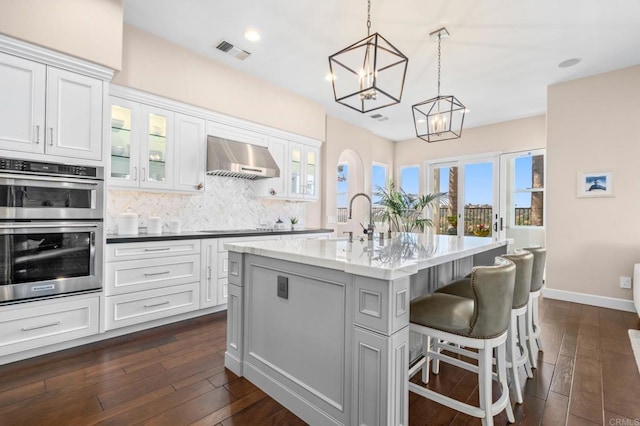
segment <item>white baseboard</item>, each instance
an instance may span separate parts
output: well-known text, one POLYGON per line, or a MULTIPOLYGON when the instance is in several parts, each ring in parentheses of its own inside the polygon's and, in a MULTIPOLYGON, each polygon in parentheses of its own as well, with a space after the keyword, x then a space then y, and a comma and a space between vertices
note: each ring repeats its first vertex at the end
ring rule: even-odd
POLYGON ((636 312, 633 301, 631 300, 622 299, 568 291, 548 288, 543 288, 543 296, 549 299, 553 299, 583 304, 624 311, 631 312, 636 312))

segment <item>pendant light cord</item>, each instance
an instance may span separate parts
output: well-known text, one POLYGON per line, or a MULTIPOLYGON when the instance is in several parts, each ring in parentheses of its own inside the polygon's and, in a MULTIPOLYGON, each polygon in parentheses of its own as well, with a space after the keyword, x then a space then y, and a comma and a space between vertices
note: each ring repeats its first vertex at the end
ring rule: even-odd
POLYGON ((440 97, 440 85, 441 65, 441 34, 438 34, 438 74, 437 83, 438 87, 437 94, 438 92, 438 97, 440 97))
POLYGON ((370 36, 371 21, 370 17, 371 1, 372 0, 368 0, 367 21, 367 36, 370 36))

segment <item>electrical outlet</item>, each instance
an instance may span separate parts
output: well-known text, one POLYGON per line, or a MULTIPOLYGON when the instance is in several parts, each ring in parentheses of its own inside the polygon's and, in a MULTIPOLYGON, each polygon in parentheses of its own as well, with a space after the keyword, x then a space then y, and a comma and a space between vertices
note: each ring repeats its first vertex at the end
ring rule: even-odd
POLYGON ((630 277, 621 276, 619 280, 620 287, 624 289, 631 289, 632 285, 632 278, 630 277))

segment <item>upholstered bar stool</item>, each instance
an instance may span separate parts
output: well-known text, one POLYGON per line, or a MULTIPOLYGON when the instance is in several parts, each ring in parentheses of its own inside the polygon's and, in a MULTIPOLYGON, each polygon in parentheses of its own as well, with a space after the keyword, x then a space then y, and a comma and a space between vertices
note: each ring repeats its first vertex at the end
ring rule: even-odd
POLYGON ((538 316, 538 300, 542 291, 544 283, 544 273, 546 258, 546 248, 542 247, 531 247, 522 249, 531 252, 534 255, 529 305, 527 313, 527 335, 528 349, 531 365, 533 368, 537 367, 538 352, 543 349, 540 337, 541 329, 538 316))
MULTIPOLYGON (((528 378, 533 378, 527 346, 527 310, 531 283, 533 262, 534 256, 527 251, 517 250, 514 254, 501 256, 515 263, 516 269, 515 284, 512 302, 507 342, 507 367, 511 373, 513 386, 517 403, 523 403, 522 389, 518 372, 519 367, 524 367, 528 378)), ((453 282, 437 290, 436 293, 444 293, 469 298, 474 298, 469 279, 462 279, 453 282)), ((439 349, 443 347, 455 352, 475 358, 475 355, 446 344, 442 345, 438 343, 439 349)))
POLYGON ((429 365, 432 360, 446 362, 478 374, 479 394, 479 407, 470 405, 409 381, 409 391, 471 416, 481 418, 483 425, 493 425, 493 416, 505 410, 510 423, 515 421, 509 397, 506 368, 506 352, 505 348, 515 281, 516 266, 509 260, 498 257, 494 266, 483 266, 474 268, 470 279, 470 283, 473 299, 442 293, 435 293, 418 298, 410 303, 410 331, 421 334, 424 338, 423 359, 410 369, 409 378, 421 370, 423 383, 429 383, 429 365), (431 343, 432 339, 477 349, 478 365, 470 364, 433 350, 431 343), (497 400, 493 402, 492 388, 493 372, 493 354, 495 349, 496 355, 497 379, 500 385, 501 393, 497 400))

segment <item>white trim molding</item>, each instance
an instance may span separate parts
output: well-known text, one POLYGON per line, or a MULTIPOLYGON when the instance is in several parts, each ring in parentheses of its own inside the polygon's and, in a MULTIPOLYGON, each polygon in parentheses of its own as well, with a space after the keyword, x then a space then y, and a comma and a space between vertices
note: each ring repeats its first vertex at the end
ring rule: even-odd
POLYGON ((0 52, 6 53, 67 70, 99 79, 105 81, 111 81, 113 74, 113 70, 109 68, 93 63, 89 62, 45 48, 35 45, 0 34, 0 52))
POLYGON ((559 300, 589 305, 618 310, 629 312, 636 312, 634 305, 632 300, 622 299, 596 295, 548 288, 543 288, 543 298, 559 300))

